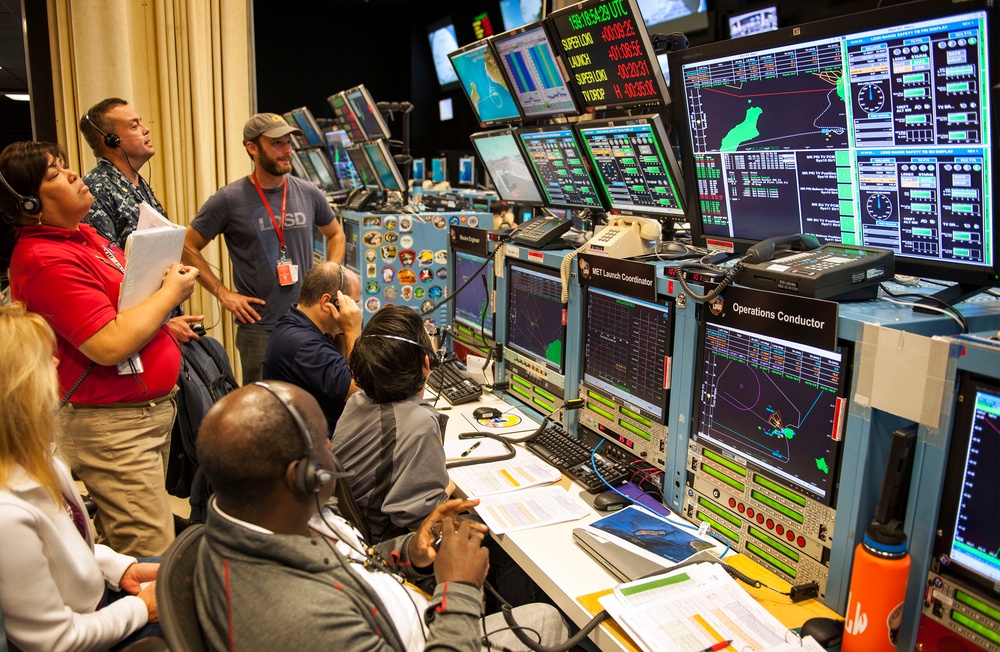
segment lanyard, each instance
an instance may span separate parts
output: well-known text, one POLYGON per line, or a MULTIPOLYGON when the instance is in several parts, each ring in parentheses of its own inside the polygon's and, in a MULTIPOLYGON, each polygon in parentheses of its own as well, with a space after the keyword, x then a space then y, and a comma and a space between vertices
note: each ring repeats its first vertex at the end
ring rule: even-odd
MULTIPOLYGON (((286 249, 283 231, 283 226, 275 216, 271 207, 257 179, 255 170, 251 176, 253 182, 273 224, 279 241, 281 259, 286 259, 286 249)), ((287 191, 287 178, 283 176, 283 183, 282 204, 281 211, 283 221, 286 209, 287 191)))
POLYGON ((114 254, 107 247, 102 245, 103 250, 105 255, 116 268, 123 274, 125 274, 125 269, 116 258, 114 254))

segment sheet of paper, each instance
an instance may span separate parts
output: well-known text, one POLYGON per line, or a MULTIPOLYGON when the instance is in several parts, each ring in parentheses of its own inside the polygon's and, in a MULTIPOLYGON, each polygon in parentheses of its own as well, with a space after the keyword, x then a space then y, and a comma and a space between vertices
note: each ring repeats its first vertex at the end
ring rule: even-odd
POLYGON ((614 599, 602 598, 601 603, 643 649, 667 652, 686 652, 703 649, 724 640, 731 640, 734 650, 759 652, 783 644, 790 636, 789 631, 762 607, 726 573, 720 565, 702 563, 656 577, 620 585, 613 593, 614 599))
POLYGON ((449 470, 450 477, 470 497, 483 497, 551 483, 560 479, 562 473, 535 456, 523 453, 509 460, 455 468, 449 470))
POLYGON ((146 202, 141 202, 139 209, 139 214, 135 231, 143 230, 153 228, 161 227, 184 228, 170 222, 168 219, 146 202))
POLYGON ((125 273, 119 292, 118 310, 123 311, 138 305, 147 299, 161 287, 164 275, 169 268, 180 261, 186 231, 184 227, 169 222, 154 209, 144 202, 140 207, 140 216, 146 225, 162 220, 166 224, 149 228, 137 229, 127 237, 125 251, 125 273))
POLYGON ((503 436, 519 434, 536 430, 539 424, 528 417, 518 408, 506 409, 500 416, 489 419, 475 419, 471 413, 463 416, 473 429, 479 432, 489 432, 503 436))
POLYGON ((482 385, 492 385, 495 377, 495 370, 496 362, 492 360, 486 368, 485 374, 483 368, 486 358, 470 354, 466 358, 466 372, 482 385))
POLYGON ((560 486, 547 486, 482 498, 476 512, 495 534, 537 527, 581 518, 589 513, 590 509, 583 501, 560 486))
POLYGON ((633 505, 582 527, 587 531, 605 541, 611 541, 622 548, 650 560, 668 566, 672 565, 664 562, 679 563, 704 550, 708 550, 718 557, 724 550, 724 544, 698 536, 696 528, 688 529, 637 505, 633 505))
POLYGON ((460 439, 448 440, 443 444, 447 462, 493 457, 506 454, 507 450, 501 442, 491 438, 484 437, 475 439, 460 439))

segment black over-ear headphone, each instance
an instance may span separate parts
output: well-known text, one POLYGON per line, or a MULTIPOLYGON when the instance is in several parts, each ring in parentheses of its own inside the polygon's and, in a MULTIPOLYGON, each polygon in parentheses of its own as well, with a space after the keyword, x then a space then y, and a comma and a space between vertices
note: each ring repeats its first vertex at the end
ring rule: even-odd
POLYGON ((90 123, 97 132, 103 137, 103 141, 106 146, 113 149, 119 147, 121 143, 121 138, 117 135, 113 133, 106 133, 102 130, 89 118, 89 114, 85 114, 83 119, 90 123))
MULTIPOLYGON (((290 403, 269 385, 263 382, 258 382, 254 384, 265 389, 279 401, 291 417, 302 439, 305 450, 304 455, 297 463, 295 480, 294 484, 296 491, 306 494, 318 493, 326 483, 335 478, 335 474, 324 469, 315 456, 314 444, 307 425, 301 413, 290 403)), ((350 474, 336 474, 337 477, 350 474)))
POLYGON ((0 181, 3 185, 16 199, 19 211, 25 214, 32 216, 39 214, 42 208, 41 202, 39 198, 33 195, 23 195, 14 190, 0 172, 0 181))
POLYGON ((438 352, 423 344, 413 340, 399 336, 384 334, 366 334, 363 338, 374 337, 378 337, 392 339, 412 344, 419 347, 425 351, 429 357, 430 367, 432 371, 441 365, 446 354, 443 352, 438 352))

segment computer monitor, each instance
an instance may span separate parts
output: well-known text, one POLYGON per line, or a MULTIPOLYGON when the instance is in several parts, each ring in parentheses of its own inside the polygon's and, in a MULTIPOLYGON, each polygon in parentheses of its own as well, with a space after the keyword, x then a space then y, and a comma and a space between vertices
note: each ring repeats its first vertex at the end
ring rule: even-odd
POLYGON ((414 158, 412 161, 412 173, 411 175, 414 182, 421 183, 425 180, 426 176, 425 165, 426 167, 426 158, 414 158))
POLYGON ((832 351, 788 340, 778 321, 769 333, 752 332, 714 321, 706 315, 699 327, 699 342, 696 363, 696 409, 693 439, 699 443, 713 445, 725 456, 737 456, 765 478, 764 482, 753 478, 758 485, 782 488, 787 487, 828 506, 833 504, 838 475, 840 425, 847 382, 843 349, 832 351))
POLYGON ((529 119, 555 115, 577 115, 578 111, 571 91, 564 79, 556 58, 555 50, 543 22, 539 22, 495 36, 492 43, 513 85, 514 95, 524 117, 529 119))
POLYGON ((357 273, 360 271, 358 258, 359 244, 359 233, 358 224, 350 220, 345 219, 342 224, 345 236, 345 252, 344 265, 357 273))
POLYGON ((744 13, 731 15, 728 19, 730 38, 737 38, 754 34, 777 30, 779 26, 777 6, 772 5, 744 13))
POLYGON ((542 18, 544 3, 539 0, 499 0, 501 16, 505 30, 511 30, 526 24, 538 21, 542 18))
POLYGON ((346 93, 344 91, 331 95, 326 99, 334 112, 336 121, 340 124, 347 133, 352 143, 359 143, 366 140, 366 134, 361 125, 358 117, 351 106, 346 97, 346 93))
POLYGON ((649 33, 669 34, 676 32, 686 33, 706 29, 708 25, 707 0, 685 0, 681 3, 674 0, 637 0, 645 24, 649 33))
POLYGON ((468 343, 482 345, 480 334, 488 338, 492 337, 493 329, 493 313, 490 307, 490 296, 493 286, 492 265, 488 265, 479 272, 479 276, 486 276, 485 285, 479 277, 468 281, 476 271, 480 269, 487 259, 479 255, 456 249, 454 253, 454 272, 452 276, 452 292, 465 285, 464 289, 456 295, 453 301, 454 306, 452 319, 459 332, 468 332, 474 341, 468 343))
POLYGON ((536 363, 560 374, 564 374, 566 325, 565 310, 561 300, 562 287, 559 271, 514 260, 509 262, 507 271, 509 292, 508 301, 508 318, 506 346, 531 359, 536 363))
POLYGON ((347 148, 347 152, 357 174, 361 184, 365 188, 371 190, 382 190, 381 180, 378 174, 369 160, 363 147, 359 145, 353 145, 347 148))
POLYGON ((687 49, 670 55, 676 96, 681 105, 675 112, 689 194, 693 235, 698 243, 715 242, 741 251, 760 240, 783 234, 810 233, 823 241, 888 248, 895 252, 895 272, 956 282, 943 297, 951 302, 978 288, 1000 283, 995 195, 992 186, 998 137, 993 110, 997 48, 988 41, 996 32, 996 11, 976 10, 976 3, 916 2, 687 49))
POLYGON ((448 180, 447 169, 447 161, 446 157, 437 157, 431 159, 431 180, 435 183, 443 182, 448 180))
POLYGON ((583 122, 577 124, 579 136, 590 157, 595 174, 609 200, 610 209, 626 214, 651 216, 661 219, 686 221, 683 203, 684 192, 679 169, 668 142, 659 114, 583 122))
POLYGON ((383 189, 401 191, 405 189, 407 185, 394 160, 387 143, 383 138, 375 141, 364 143, 363 148, 378 178, 383 189))
POLYGON ((588 289, 584 328, 583 382, 609 395, 637 412, 639 420, 651 420, 662 425, 666 420, 670 381, 670 366, 672 335, 672 316, 670 304, 652 303, 591 287, 588 289))
MULTIPOLYGON (((1000 380, 963 372, 960 379, 939 516, 934 547, 935 559, 949 559, 948 564, 940 564, 940 575, 960 577, 973 588, 997 601, 997 588, 1000 584, 1000 528, 997 524, 997 506, 1000 502, 1000 487, 995 474, 996 459, 1000 459, 1000 380)), ((968 606, 971 596, 962 590, 965 599, 954 597, 968 606)))
POLYGON ((535 182, 524 155, 518 144, 514 129, 501 129, 493 131, 476 133, 471 136, 472 142, 501 199, 512 203, 526 205, 540 205, 544 202, 541 193, 535 182))
POLYGON ((309 109, 303 106, 288 112, 284 116, 287 121, 294 126, 298 127, 302 132, 302 145, 308 147, 325 146, 323 135, 315 119, 309 109))
POLYGON ((526 153, 539 186, 543 193, 547 205, 579 209, 587 208, 603 210, 602 201, 588 167, 585 155, 571 126, 567 124, 556 124, 543 127, 521 128, 516 132, 526 153))
POLYGON ((448 60, 448 55, 458 48, 457 36, 452 20, 449 16, 428 26, 428 36, 437 80, 442 90, 450 90, 458 86, 458 78, 448 60))
POLYGON ((511 92, 503 67, 499 63, 487 41, 477 41, 450 54, 449 58, 480 125, 484 127, 512 122, 520 119, 520 112, 511 92))
POLYGON ((654 51, 637 5, 636 0, 585 0, 551 14, 546 20, 554 35, 554 43, 569 75, 571 83, 577 94, 580 108, 588 112, 642 106, 661 106, 669 102, 664 81, 655 57, 654 51))
POLYGON ((325 137, 331 165, 336 176, 340 183, 342 188, 349 190, 359 186, 360 182, 347 152, 347 147, 352 144, 345 130, 336 130, 325 133, 325 137))
POLYGON ((458 158, 458 185, 467 187, 476 188, 476 182, 475 157, 467 156, 463 156, 458 158))
POLYGON ((322 148, 310 148, 300 151, 300 156, 308 159, 313 168, 316 172, 320 187, 327 190, 334 190, 342 188, 322 148))
POLYGON ((363 131, 367 140, 374 140, 380 138, 389 139, 391 136, 387 125, 371 96, 363 84, 344 92, 346 100, 353 110, 363 131))

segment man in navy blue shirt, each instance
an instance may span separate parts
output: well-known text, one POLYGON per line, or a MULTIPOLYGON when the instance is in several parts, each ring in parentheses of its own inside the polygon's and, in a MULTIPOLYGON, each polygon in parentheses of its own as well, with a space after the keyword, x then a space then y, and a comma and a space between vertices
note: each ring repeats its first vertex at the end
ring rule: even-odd
POLYGON ((269 340, 264 357, 263 378, 289 382, 304 389, 314 396, 322 408, 332 432, 348 397, 358 389, 352 379, 348 363, 355 342, 361 334, 362 314, 359 305, 361 290, 359 277, 338 263, 327 261, 312 268, 303 279, 298 303, 279 319, 269 340))

